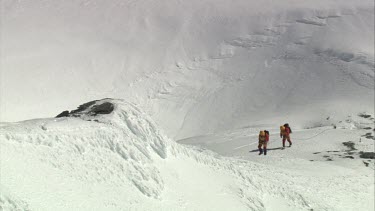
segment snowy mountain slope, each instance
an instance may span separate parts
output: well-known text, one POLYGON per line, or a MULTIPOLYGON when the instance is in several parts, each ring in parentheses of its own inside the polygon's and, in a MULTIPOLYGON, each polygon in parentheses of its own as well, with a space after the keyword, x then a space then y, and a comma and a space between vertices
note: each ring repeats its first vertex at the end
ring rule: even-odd
POLYGON ((129 1, 123 0, 105 1, 95 0, 41 1, 21 1, 3 0, 1 4, 1 100, 0 121, 11 121, 52 116, 59 110, 70 108, 83 101, 108 97, 121 98, 136 104, 154 118, 170 136, 180 139, 222 130, 242 127, 259 120, 276 118, 294 120, 295 125, 302 128, 314 117, 320 118, 333 113, 340 117, 349 112, 371 111, 373 107, 374 69, 374 1, 298 1, 294 0, 274 1, 249 1, 245 0, 227 1, 207 0, 177 1, 129 1))
MULTIPOLYGON (((286 178, 280 178, 280 183, 295 184, 302 185, 298 187, 291 187, 291 189, 299 188, 307 194, 311 192, 322 198, 320 203, 325 205, 328 201, 336 203, 332 209, 339 210, 353 210, 357 207, 365 205, 367 210, 374 210, 374 151, 375 147, 374 140, 374 118, 364 118, 360 116, 348 116, 345 120, 335 122, 336 128, 329 126, 321 127, 324 123, 323 120, 319 126, 310 129, 294 130, 291 136, 293 144, 291 148, 282 149, 282 142, 277 129, 271 129, 267 155, 259 155, 258 144, 258 134, 260 130, 273 128, 266 124, 240 129, 180 140, 178 142, 184 144, 198 146, 218 153, 224 156, 228 156, 261 164, 265 168, 269 167, 280 169, 290 175, 286 178), (312 190, 311 187, 319 187, 319 190, 312 190), (354 200, 347 201, 346 196, 354 200), (361 194, 364 198, 358 197, 361 194)), ((279 206, 269 210, 280 210, 279 206)), ((268 174, 278 175, 269 170, 268 174)))
POLYGON ((109 97, 125 99, 121 100, 106 99, 92 102, 71 113, 69 117, 36 119, 20 122, 0 123, 0 209, 12 210, 374 210, 374 161, 360 157, 360 151, 373 153, 374 103, 374 1, 327 0, 303 1, 293 0, 273 1, 237 0, 233 1, 215 0, 167 1, 131 0, 71 0, 57 1, 43 0, 23 1, 2 0, 1 5, 0 44, 0 121, 16 121, 31 118, 49 117, 66 108, 73 109, 80 102, 109 97), (293 147, 281 151, 277 128, 286 121, 293 126, 293 147), (259 156, 256 151, 256 137, 260 129, 272 129, 268 156, 259 156), (108 114, 102 114, 99 106, 109 102, 114 110, 108 114), (357 117, 358 112, 367 112, 371 117, 357 117))
MULTIPOLYGON (((289 171, 276 166, 236 159, 226 158, 202 149, 181 145, 167 138, 150 118, 132 104, 121 100, 104 99, 93 103, 74 115, 77 117, 65 117, 54 119, 40 119, 2 125, 0 136, 1 149, 0 206, 7 211, 15 207, 26 210, 140 210, 272 210, 276 209, 281 210, 371 210, 374 204, 368 201, 372 196, 373 178, 339 166, 333 166, 321 163, 321 169, 331 169, 330 174, 325 173, 310 175, 311 170, 301 169, 289 171), (109 114, 93 114, 94 107, 106 102, 113 104, 115 109, 109 114)), ((312 167, 308 162, 295 159, 296 165, 303 164, 312 167)))

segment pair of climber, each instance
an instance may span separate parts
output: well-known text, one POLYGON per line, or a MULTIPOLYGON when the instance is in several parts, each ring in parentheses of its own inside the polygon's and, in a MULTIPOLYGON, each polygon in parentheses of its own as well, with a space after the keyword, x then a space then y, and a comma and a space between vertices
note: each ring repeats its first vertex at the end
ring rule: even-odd
MULTIPOLYGON (((264 153, 265 156, 267 153, 267 146, 269 139, 269 131, 265 130, 261 130, 263 131, 260 131, 258 140, 259 140, 258 148, 259 150, 259 155, 260 155, 264 153)), ((290 137, 290 133, 292 133, 292 131, 288 123, 283 124, 285 125, 280 126, 280 138, 282 138, 282 143, 284 148, 285 146, 285 142, 288 141, 290 148, 292 145, 292 143, 290 137)))

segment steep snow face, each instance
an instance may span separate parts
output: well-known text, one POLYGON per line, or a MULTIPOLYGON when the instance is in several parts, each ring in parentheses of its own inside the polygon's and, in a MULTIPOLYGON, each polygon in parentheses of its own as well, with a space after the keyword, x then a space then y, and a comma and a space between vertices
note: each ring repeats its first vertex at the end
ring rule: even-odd
MULTIPOLYGON (((336 169, 327 175, 323 172, 311 176, 303 170, 286 171, 275 166, 222 157, 204 149, 180 145, 168 139, 148 116, 132 104, 119 100, 104 99, 91 103, 73 117, 31 120, 23 122, 2 124, 0 128, 0 166, 1 170, 0 185, 0 208, 7 210, 144 210, 272 210, 276 209, 281 210, 369 210, 373 205, 370 201, 373 191, 373 178, 343 168, 321 164, 324 169, 336 169), (114 104, 114 110, 109 114, 101 114, 93 115, 91 110, 104 103, 114 104)), ((298 168, 300 163, 296 161, 293 165, 298 168)), ((303 161, 302 165, 310 165, 303 161)))
POLYGON ((177 1, 136 1, 116 0, 112 1, 88 0, 48 1, 37 0, 33 2, 2 0, 1 51, 1 121, 11 121, 53 115, 64 108, 71 108, 82 101, 110 97, 121 98, 136 104, 153 117, 171 137, 182 138, 242 126, 260 119, 287 118, 293 120, 296 126, 303 127, 309 117, 319 117, 334 113, 339 116, 351 109, 353 112, 373 110, 374 102, 374 4, 372 0, 355 1, 337 0, 305 1, 290 0, 278 1, 251 1, 245 0, 227 1, 207 0, 177 1), (302 114, 307 118, 298 118, 302 114))

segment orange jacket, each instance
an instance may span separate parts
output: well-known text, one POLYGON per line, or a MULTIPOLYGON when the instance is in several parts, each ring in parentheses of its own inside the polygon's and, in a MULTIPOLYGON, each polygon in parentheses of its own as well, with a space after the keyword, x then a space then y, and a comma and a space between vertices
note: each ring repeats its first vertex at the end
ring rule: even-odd
POLYGON ((279 135, 288 136, 289 136, 290 132, 290 128, 289 127, 285 127, 285 129, 279 133, 281 134, 279 135))

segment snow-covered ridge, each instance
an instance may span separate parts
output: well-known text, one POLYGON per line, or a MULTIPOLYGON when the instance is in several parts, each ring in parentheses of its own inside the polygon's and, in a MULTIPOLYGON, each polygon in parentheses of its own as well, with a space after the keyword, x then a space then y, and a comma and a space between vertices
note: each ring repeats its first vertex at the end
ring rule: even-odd
MULTIPOLYGON (((45 146, 47 150, 46 153, 56 154, 51 158, 44 161, 52 163, 56 168, 63 168, 65 164, 58 162, 61 158, 57 156, 60 150, 71 155, 80 155, 84 154, 88 151, 100 152, 101 150, 113 153, 125 160, 129 159, 134 162, 124 163, 127 167, 119 166, 116 168, 123 168, 127 170, 124 175, 133 176, 132 180, 137 187, 142 188, 147 187, 147 189, 142 191, 149 196, 154 196, 158 195, 158 183, 162 182, 155 174, 150 186, 142 184, 142 182, 152 178, 145 178, 146 175, 155 173, 155 169, 150 168, 146 165, 141 165, 152 161, 156 156, 164 159, 166 156, 166 146, 168 139, 162 136, 155 127, 152 121, 136 108, 132 104, 117 100, 105 100, 101 101, 93 101, 92 105, 81 111, 80 117, 67 117, 55 119, 50 119, 32 120, 16 124, 12 124, 2 127, 1 140, 7 140, 11 142, 19 142, 20 145, 27 143, 37 148, 45 146), (111 114, 91 116, 90 112, 94 106, 109 102, 114 106, 114 110, 111 114)), ((77 158, 73 156, 68 163, 73 164, 77 158)), ((106 177, 102 175, 99 177, 106 177)))
POLYGON ((369 198, 367 191, 362 192, 369 179, 364 175, 353 177, 354 172, 341 169, 339 178, 333 174, 329 179, 315 175, 308 176, 295 174, 276 167, 223 157, 211 152, 198 148, 181 145, 167 138, 154 122, 147 115, 132 104, 122 100, 104 99, 90 104, 79 116, 50 119, 41 119, 5 124, 0 127, 1 161, 1 197, 0 206, 5 209, 16 207, 27 210, 89 210, 96 209, 109 210, 130 209, 215 210, 257 210, 272 209, 272 206, 282 206, 284 210, 338 209, 349 206, 366 208, 372 205, 365 201, 369 198), (90 109, 108 102, 114 106, 114 110, 108 114, 90 115, 90 109), (342 197, 353 198, 361 194, 365 196, 345 204, 342 197), (325 195, 325 199, 316 196, 315 191, 325 195), (350 180, 355 186, 341 185, 350 180), (306 181, 311 185, 310 190, 305 190, 306 181), (291 179, 293 181, 284 183, 279 181, 291 179), (349 187, 350 191, 345 192, 349 187))
MULTIPOLYGON (((181 183, 194 182, 194 181, 180 181, 180 177, 187 179, 188 175, 181 175, 178 171, 197 170, 204 168, 215 175, 220 172, 230 170, 225 177, 231 178, 237 171, 230 162, 221 163, 220 158, 215 158, 212 153, 204 153, 178 145, 167 138, 158 130, 153 122, 133 105, 124 101, 107 99, 86 103, 85 109, 81 109, 79 115, 54 119, 47 119, 33 120, 2 126, 0 139, 2 152, 2 171, 1 186, 11 191, 2 192, 1 208, 10 208, 9 203, 32 210, 49 209, 63 210, 69 208, 78 209, 85 209, 102 207, 106 209, 111 208, 127 208, 146 209, 148 201, 153 206, 166 208, 170 206, 180 208, 177 200, 166 204, 159 200, 165 196, 166 188, 177 188, 168 186, 170 182, 169 173, 181 183), (123 199, 112 198, 114 204, 107 204, 106 200, 114 196, 112 191, 102 193, 94 187, 102 185, 112 187, 118 187, 123 199), (105 103, 111 103, 115 109, 109 114, 92 116, 90 111, 95 107, 105 103), (16 162, 20 160, 33 165, 32 169, 25 167, 26 179, 21 181, 17 180, 23 165, 16 162), (87 194, 110 194, 102 201, 96 201, 95 204, 87 198, 87 194), (73 188, 73 194, 83 194, 83 199, 77 205, 70 197, 68 187, 73 188), (39 190, 41 195, 48 194, 52 201, 38 199, 31 194, 34 190, 39 190), (87 184, 89 189, 77 190, 77 185, 87 184), (169 169, 174 162, 181 166, 176 169, 169 169), (64 203, 58 200, 59 197, 67 197, 68 202, 64 203), (144 202, 132 205, 132 200, 140 200, 144 202), (39 177, 43 177, 43 183, 38 183, 39 177), (55 178, 57 173, 61 177, 55 178), (35 170, 36 165, 40 171, 35 170), (154 201, 146 198, 151 197, 154 201)), ((177 190, 171 190, 177 194, 199 194, 177 190)), ((262 206, 260 202, 249 205, 243 204, 243 209, 248 206, 262 206)), ((195 172, 183 172, 190 175, 195 172)), ((187 207, 202 206, 198 204, 187 207)))

